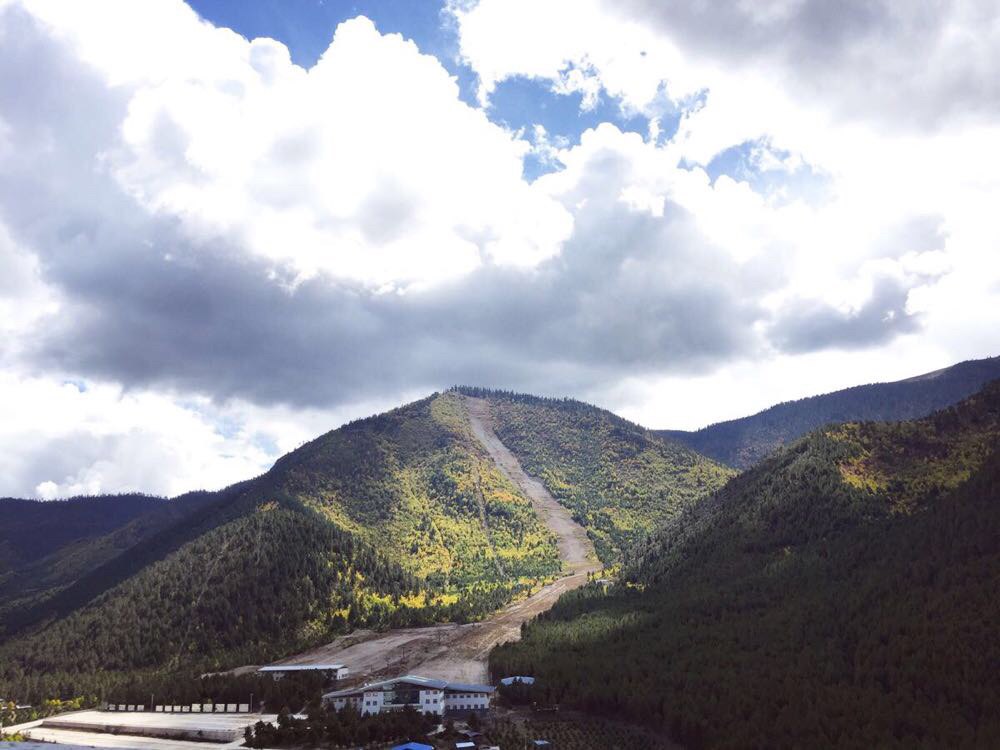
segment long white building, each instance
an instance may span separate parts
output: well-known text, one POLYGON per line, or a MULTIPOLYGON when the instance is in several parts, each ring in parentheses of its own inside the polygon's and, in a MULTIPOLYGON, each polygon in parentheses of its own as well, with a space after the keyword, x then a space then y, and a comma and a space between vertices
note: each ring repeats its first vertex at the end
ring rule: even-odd
POLYGON ((409 706, 420 712, 441 715, 447 712, 467 713, 474 711, 480 712, 489 709, 495 688, 487 685, 457 683, 412 675, 400 677, 353 688, 325 693, 324 702, 338 710, 350 705, 364 714, 371 714, 402 709, 409 706))

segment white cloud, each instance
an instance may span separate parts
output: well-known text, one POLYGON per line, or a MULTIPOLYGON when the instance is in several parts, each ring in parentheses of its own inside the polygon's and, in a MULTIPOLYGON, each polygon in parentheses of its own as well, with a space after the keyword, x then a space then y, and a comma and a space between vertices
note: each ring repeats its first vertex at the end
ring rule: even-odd
MULTIPOLYGON (((793 296, 846 309, 862 307, 877 277, 910 278, 925 316, 948 316, 1000 280, 994 250, 985 239, 997 237, 1000 216, 987 205, 1000 203, 1000 101, 995 84, 1000 78, 1000 46, 990 44, 1000 26, 1000 13, 992 2, 946 2, 919 7, 887 3, 849 3, 832 14, 823 2, 661 4, 642 2, 482 0, 453 6, 464 59, 479 73, 485 96, 504 79, 525 75, 550 81, 553 91, 566 91, 568 71, 586 70, 586 91, 604 91, 629 107, 655 117, 665 95, 684 111, 678 131, 659 148, 633 148, 637 173, 646 166, 674 201, 691 212, 706 240, 728 251, 736 264, 757 259, 756 269, 785 279, 763 302, 776 312, 793 296), (712 184, 702 170, 678 165, 706 165, 721 152, 751 143, 750 166, 777 173, 778 187, 773 189, 723 175, 712 184), (900 227, 925 224, 931 216, 932 247, 913 247, 900 227), (946 286, 960 295, 946 302, 926 290, 947 272, 955 276, 946 286), (779 176, 811 169, 823 183, 798 185, 779 176), (944 116, 929 130, 917 119, 938 103, 944 116), (830 58, 821 65, 808 55, 821 51, 830 58), (916 265, 935 268, 934 273, 913 274, 916 265), (888 254, 896 260, 869 261, 888 254)), ((633 186, 628 196, 647 195, 633 186)))
POLYGON ((460 54, 480 77, 480 99, 486 103, 497 84, 510 77, 517 76, 551 80, 557 92, 583 94, 585 108, 593 106, 602 89, 621 99, 624 106, 633 111, 654 111, 662 83, 668 71, 672 82, 672 94, 675 100, 697 92, 687 74, 687 66, 677 47, 650 31, 644 24, 611 15, 595 0, 483 0, 477 3, 452 3, 449 8, 456 19, 460 37, 460 54))
POLYGON ((16 356, 19 343, 42 318, 58 311, 58 299, 56 293, 43 280, 37 257, 17 246, 4 225, 0 222, 0 335, 6 344, 0 349, 0 365, 16 356))
POLYGON ((291 261, 303 277, 319 272, 380 287, 435 283, 464 274, 485 262, 530 266, 556 254, 572 226, 567 214, 521 179, 522 158, 529 144, 490 122, 485 114, 460 102, 457 85, 435 57, 420 54, 415 45, 397 35, 381 35, 370 21, 361 17, 341 24, 320 61, 308 71, 292 64, 286 47, 270 38, 247 41, 228 31, 212 28, 181 3, 158 1, 138 10, 134 3, 106 1, 98 7, 48 1, 31 7, 113 86, 125 87, 130 93, 120 144, 109 144, 103 161, 132 195, 153 212, 179 218, 194 237, 227 239, 277 263, 291 261))
MULTIPOLYGON (((339 409, 291 409, 287 407, 261 407, 237 399, 217 405, 205 398, 144 390, 126 391, 114 384, 82 380, 68 382, 49 377, 2 373, 0 383, 0 472, 5 477, 2 494, 48 499, 78 495, 137 491, 172 496, 194 489, 217 489, 265 472, 278 457, 344 422, 397 406, 397 399, 360 401, 339 409)), ((404 396, 413 399, 427 394, 410 392, 404 396)))
POLYGON ((441 63, 361 17, 340 25, 322 59, 309 70, 293 65, 283 44, 214 28, 178 0, 0 3, 0 394, 3 491, 45 496, 138 489, 169 494, 199 486, 216 487, 261 471, 279 454, 335 424, 458 381, 589 397, 652 425, 692 426, 859 381, 904 376, 991 351, 1000 308, 1000 158, 995 103, 958 41, 970 35, 984 75, 994 69, 989 30, 975 35, 975 3, 961 4, 944 36, 922 15, 893 37, 894 17, 848 18, 828 53, 846 68, 834 75, 793 65, 810 38, 816 3, 698 4, 715 16, 664 16, 639 2, 489 0, 454 7, 462 57, 479 73, 484 103, 498 83, 516 75, 548 80, 555 92, 582 94, 585 107, 604 94, 651 118, 647 138, 604 123, 572 143, 536 127, 512 134, 466 103, 441 63), (708 163, 734 146, 746 154, 746 172, 708 179, 708 163), (911 106, 885 87, 896 76, 904 93, 935 64, 929 99, 911 106), (890 58, 867 95, 850 54, 870 65, 876 40, 890 58), (521 174, 527 154, 562 169, 528 183, 521 174), (912 71, 897 64, 929 38, 934 52, 912 71), (746 11, 763 36, 735 40, 746 11), (728 50, 698 25, 715 17, 728 50), (660 132, 676 111, 684 112, 676 135, 660 132), (972 78, 966 92, 948 92, 961 75, 972 78), (927 101, 940 101, 945 114, 929 119, 927 101))
POLYGON ((140 491, 169 495, 196 488, 214 489, 257 474, 269 466, 274 457, 255 443, 254 435, 237 428, 228 436, 219 433, 210 417, 191 405, 183 406, 164 394, 124 392, 118 386, 82 382, 62 383, 50 378, 16 376, 8 373, 0 376, 0 446, 1 462, 5 494, 50 497, 125 491, 140 491))

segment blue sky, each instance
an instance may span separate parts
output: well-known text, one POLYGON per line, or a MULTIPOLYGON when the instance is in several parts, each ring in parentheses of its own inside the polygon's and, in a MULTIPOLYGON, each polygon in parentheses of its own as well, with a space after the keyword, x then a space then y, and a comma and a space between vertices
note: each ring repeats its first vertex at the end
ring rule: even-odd
MULTIPOLYGON (((478 106, 476 99, 477 78, 474 72, 459 59, 456 31, 442 3, 431 0, 370 0, 366 2, 343 2, 336 0, 284 0, 280 2, 247 2, 243 0, 192 0, 189 4, 204 18, 217 26, 228 27, 247 38, 268 37, 281 41, 288 47, 294 63, 307 68, 314 64, 327 48, 338 24, 360 15, 371 19, 382 33, 398 33, 416 43, 422 53, 434 55, 458 82, 463 100, 472 106, 478 106)), ((623 113, 618 101, 603 91, 598 104, 588 110, 581 109, 582 94, 553 94, 549 82, 515 77, 500 82, 493 93, 487 112, 490 119, 513 130, 524 129, 527 140, 533 140, 532 127, 540 124, 551 138, 561 138, 575 146, 584 131, 603 122, 612 122, 622 130, 647 134, 650 120, 639 114, 623 113)), ((530 179, 556 168, 529 155, 525 163, 525 176, 530 179)), ((661 138, 670 136, 676 128, 678 115, 663 118, 661 138)))
MULTIPOLYGON (((289 47, 293 61, 304 67, 310 67, 327 48, 337 25, 342 21, 362 15, 372 19, 383 33, 399 33, 417 43, 421 50, 437 56, 444 62, 453 57, 456 47, 454 35, 442 29, 441 3, 406 0, 377 0, 373 2, 343 2, 336 0, 282 0, 278 2, 247 2, 243 0, 196 0, 189 3, 202 17, 216 25, 231 28, 249 39, 264 36, 279 40, 289 47)), ((457 72, 450 64, 449 70, 457 72)))

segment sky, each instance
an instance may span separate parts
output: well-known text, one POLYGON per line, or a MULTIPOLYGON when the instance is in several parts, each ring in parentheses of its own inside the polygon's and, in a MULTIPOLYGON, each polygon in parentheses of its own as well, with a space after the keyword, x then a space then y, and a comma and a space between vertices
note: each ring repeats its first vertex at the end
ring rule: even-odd
POLYGON ((589 400, 650 427, 691 428, 760 411, 773 403, 864 383, 903 378, 1000 351, 1000 4, 994 0, 844 0, 722 0, 668 4, 647 0, 394 0, 383 2, 199 0, 0 0, 0 495, 45 498, 130 490, 172 495, 196 488, 214 489, 263 472, 283 453, 342 423, 462 383, 589 400))

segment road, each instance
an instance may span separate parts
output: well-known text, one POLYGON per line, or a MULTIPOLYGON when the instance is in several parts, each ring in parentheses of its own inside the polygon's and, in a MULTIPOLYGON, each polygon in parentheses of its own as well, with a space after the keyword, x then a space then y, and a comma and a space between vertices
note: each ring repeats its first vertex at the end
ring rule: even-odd
POLYGON ((560 556, 566 569, 572 573, 591 572, 599 569, 593 544, 582 527, 574 521, 569 511, 557 501, 539 480, 527 474, 518 460, 496 434, 494 430, 488 402, 482 399, 465 397, 466 409, 473 434, 487 451, 500 471, 530 499, 536 512, 557 538, 560 556))
POLYGON ((354 678, 367 680, 410 673, 454 681, 481 683, 487 680, 487 656, 495 645, 520 638, 520 625, 551 608, 562 594, 585 584, 589 573, 600 569, 593 546, 584 529, 573 520, 569 511, 558 503, 541 482, 526 473, 517 459, 495 434, 488 404, 485 400, 465 397, 466 408, 472 433, 482 445, 502 473, 530 499, 538 515, 557 538, 559 552, 566 574, 529 597, 509 605, 485 621, 466 625, 453 624, 395 630, 382 634, 360 631, 282 662, 299 664, 340 662, 348 666, 354 678))

